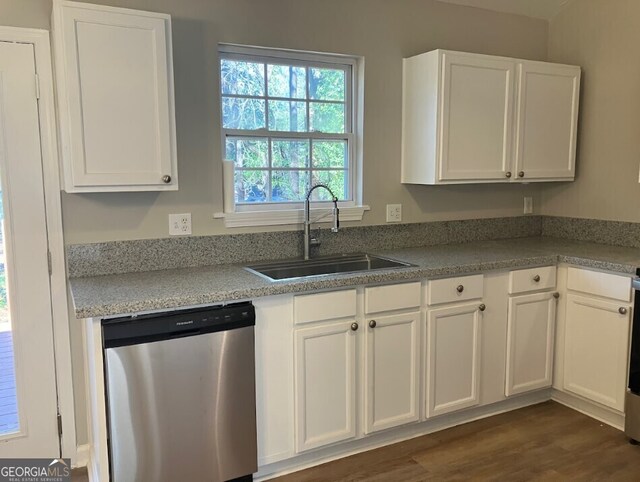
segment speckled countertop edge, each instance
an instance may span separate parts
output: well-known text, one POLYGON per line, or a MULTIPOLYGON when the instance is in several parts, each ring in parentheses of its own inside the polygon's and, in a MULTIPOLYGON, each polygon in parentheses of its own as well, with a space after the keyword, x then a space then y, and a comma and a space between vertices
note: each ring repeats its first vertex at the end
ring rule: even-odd
POLYGON ((634 274, 636 267, 640 266, 640 248, 626 248, 550 238, 519 238, 510 240, 488 241, 453 245, 393 250, 377 253, 414 264, 414 267, 382 270, 373 272, 350 273, 284 281, 272 282, 244 270, 242 265, 226 265, 78 278, 70 279, 76 318, 103 317, 258 298, 284 294, 398 281, 406 281, 537 266, 548 264, 564 263, 625 274, 634 274))

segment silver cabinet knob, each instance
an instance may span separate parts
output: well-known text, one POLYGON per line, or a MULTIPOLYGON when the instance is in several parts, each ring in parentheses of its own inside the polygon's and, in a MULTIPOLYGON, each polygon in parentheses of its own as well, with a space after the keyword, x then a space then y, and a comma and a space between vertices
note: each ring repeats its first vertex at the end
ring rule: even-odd
POLYGON ((512 173, 509 171, 505 173, 505 177, 507 178, 511 178, 512 177, 512 173))
POLYGON ((456 289, 458 293, 462 293, 464 290, 464 286, 462 285, 458 285, 456 289))
POLYGON ((484 312, 486 309, 486 305, 484 304, 480 304, 478 308, 481 312, 484 312))
POLYGON ((519 177, 522 178, 525 176, 525 172, 524 171, 520 171, 518 174, 519 177))
POLYGON ((623 315, 627 314, 627 310, 628 311, 626 307, 620 307, 618 311, 619 311, 619 313, 623 315))
POLYGON ((555 299, 559 299, 560 295, 560 293, 559 292, 555 292, 554 294, 553 292, 553 296, 555 299))
POLYGON ((171 182, 172 179, 170 175, 165 175, 162 177, 162 181, 167 184, 171 182))
POLYGON ((373 329, 374 328, 377 326, 377 322, 375 320, 371 320, 369 323, 369 327, 373 329))
POLYGON ((534 283, 535 282, 539 282, 540 280, 541 279, 539 275, 535 275, 533 278, 534 283))
POLYGON ((358 323, 355 322, 351 324, 351 330, 353 331, 357 331, 359 327, 358 323))

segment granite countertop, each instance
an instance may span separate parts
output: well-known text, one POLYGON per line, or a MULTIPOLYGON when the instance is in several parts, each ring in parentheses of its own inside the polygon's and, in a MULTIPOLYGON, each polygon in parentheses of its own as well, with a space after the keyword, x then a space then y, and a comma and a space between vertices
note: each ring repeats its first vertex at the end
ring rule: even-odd
POLYGON ((390 269, 372 272, 350 273, 284 281, 272 282, 243 269, 243 265, 224 265, 76 278, 70 278, 76 318, 100 317, 190 306, 331 288, 347 287, 366 284, 448 276, 543 265, 561 262, 626 274, 635 274, 636 267, 640 267, 640 249, 605 245, 564 239, 533 237, 403 249, 371 252, 414 264, 415 267, 390 269))

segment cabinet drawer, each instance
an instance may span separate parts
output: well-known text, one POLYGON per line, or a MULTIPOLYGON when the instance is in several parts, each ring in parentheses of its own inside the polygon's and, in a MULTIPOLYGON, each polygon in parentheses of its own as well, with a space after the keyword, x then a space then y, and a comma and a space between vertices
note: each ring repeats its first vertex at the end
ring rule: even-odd
POLYGON ((483 275, 474 275, 469 276, 435 280, 429 280, 427 287, 427 299, 429 305, 477 299, 482 298, 483 294, 483 275))
POLYGON ((631 302, 631 279, 624 276, 570 267, 568 273, 567 288, 571 290, 627 302, 631 302))
POLYGON ((519 270, 510 272, 509 281, 509 294, 522 293, 556 288, 556 266, 549 266, 547 267, 542 267, 519 270))
POLYGON ((294 320, 296 324, 344 318, 354 317, 356 313, 356 289, 345 290, 296 296, 294 299, 294 320))
POLYGON ((373 313, 403 309, 408 309, 420 307, 420 296, 421 282, 415 282, 413 283, 406 283, 393 285, 369 287, 365 288, 365 313, 373 313))

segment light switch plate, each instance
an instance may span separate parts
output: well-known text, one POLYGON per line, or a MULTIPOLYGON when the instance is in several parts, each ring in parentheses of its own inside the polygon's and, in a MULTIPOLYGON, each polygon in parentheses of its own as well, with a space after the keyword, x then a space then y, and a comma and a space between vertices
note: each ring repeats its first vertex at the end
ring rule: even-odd
POLYGON ((524 197, 524 214, 532 214, 533 212, 533 198, 531 197, 526 197, 528 196, 524 197))
POLYGON ((182 214, 169 214, 169 235, 192 235, 191 213, 184 213, 182 214))
POLYGON ((386 207, 386 222, 391 223, 396 223, 402 221, 402 204, 388 204, 386 207))

